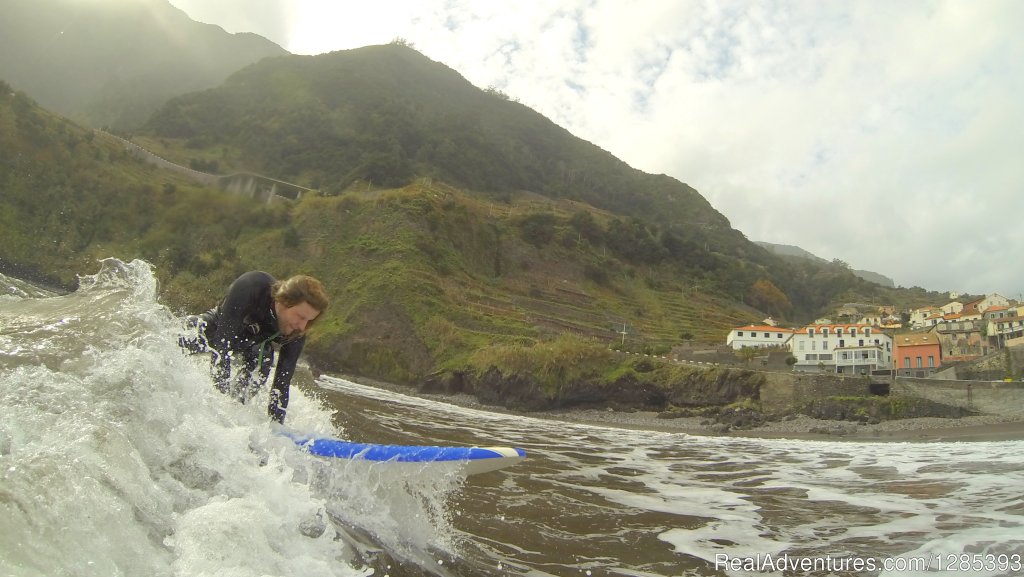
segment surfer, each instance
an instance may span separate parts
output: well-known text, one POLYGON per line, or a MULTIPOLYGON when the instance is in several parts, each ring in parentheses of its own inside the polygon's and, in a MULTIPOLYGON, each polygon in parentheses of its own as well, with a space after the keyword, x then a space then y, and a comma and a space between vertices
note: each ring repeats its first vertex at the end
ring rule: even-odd
POLYGON ((322 284, 311 276, 299 275, 280 281, 263 271, 251 271, 241 275, 231 284, 225 297, 217 307, 189 319, 189 325, 196 332, 180 337, 179 344, 183 349, 194 353, 211 352, 211 370, 217 389, 245 403, 253 397, 268 380, 276 349, 277 366, 270 392, 268 412, 272 419, 283 424, 288 403, 290 383, 305 340, 306 332, 329 306, 329 300, 322 284))

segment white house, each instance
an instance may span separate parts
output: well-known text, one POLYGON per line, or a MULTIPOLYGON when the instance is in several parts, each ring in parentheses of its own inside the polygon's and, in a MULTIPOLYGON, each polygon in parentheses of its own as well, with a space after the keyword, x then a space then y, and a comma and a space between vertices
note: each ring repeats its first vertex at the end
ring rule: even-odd
POLYGON ((797 361, 793 370, 810 371, 824 370, 830 372, 854 374, 880 369, 888 369, 892 367, 892 338, 876 327, 864 324, 815 324, 794 330, 790 343, 790 350, 797 361))
POLYGON ((993 345, 998 348, 1002 348, 1008 340, 1024 337, 1024 317, 1017 316, 998 317, 994 316, 988 319, 986 333, 993 345))
POLYGON ((997 293, 993 293, 988 295, 979 302, 977 306, 978 310, 983 313, 990 308, 998 306, 1007 307, 1011 304, 1008 299, 997 293))
POLYGON ((727 345, 736 350, 747 348, 786 347, 793 334, 793 330, 769 325, 748 325, 742 327, 738 327, 731 330, 727 338, 727 345))
POLYGON ((939 323, 942 318, 942 310, 937 307, 927 306, 922 308, 914 309, 910 314, 910 325, 914 328, 920 328, 933 326, 939 323))
POLYGON ((941 307, 942 312, 946 315, 957 314, 963 312, 964 305, 957 301, 952 301, 941 307))

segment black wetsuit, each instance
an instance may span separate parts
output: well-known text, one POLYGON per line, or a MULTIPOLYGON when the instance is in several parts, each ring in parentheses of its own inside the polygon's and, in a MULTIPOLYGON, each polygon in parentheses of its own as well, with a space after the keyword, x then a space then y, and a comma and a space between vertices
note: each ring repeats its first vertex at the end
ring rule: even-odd
POLYGON ((283 423, 288 403, 290 382, 305 341, 304 336, 286 338, 279 333, 270 286, 276 281, 270 274, 253 270, 238 277, 231 285, 226 296, 219 306, 196 318, 198 333, 195 339, 182 338, 181 345, 186 349, 197 352, 208 351, 213 353, 211 372, 220 391, 234 396, 242 402, 247 402, 266 383, 275 357, 274 345, 279 345, 277 366, 270 394, 268 413, 276 422, 283 423))

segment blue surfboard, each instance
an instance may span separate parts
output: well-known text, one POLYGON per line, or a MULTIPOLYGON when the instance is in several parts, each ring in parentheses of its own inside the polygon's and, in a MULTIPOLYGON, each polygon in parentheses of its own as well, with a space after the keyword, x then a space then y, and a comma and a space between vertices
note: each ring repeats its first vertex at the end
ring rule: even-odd
POLYGON ((305 451, 313 455, 332 458, 355 459, 384 463, 425 463, 457 465, 465 474, 470 475, 501 469, 516 464, 527 456, 522 448, 500 447, 433 446, 371 444, 367 443, 355 443, 332 438, 320 438, 304 436, 288 432, 283 432, 305 451))

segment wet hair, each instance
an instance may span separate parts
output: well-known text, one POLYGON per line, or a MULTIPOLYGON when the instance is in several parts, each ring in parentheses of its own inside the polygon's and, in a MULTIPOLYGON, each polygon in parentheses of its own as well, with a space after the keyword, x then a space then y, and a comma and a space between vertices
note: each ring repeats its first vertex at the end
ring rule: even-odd
MULTIPOLYGON (((284 306, 289 308, 299 305, 304 302, 308 304, 319 312, 318 319, 329 307, 329 299, 323 286, 316 278, 299 274, 284 280, 275 281, 271 288, 272 299, 284 306)), ((308 324, 313 324, 314 320, 308 324)))

